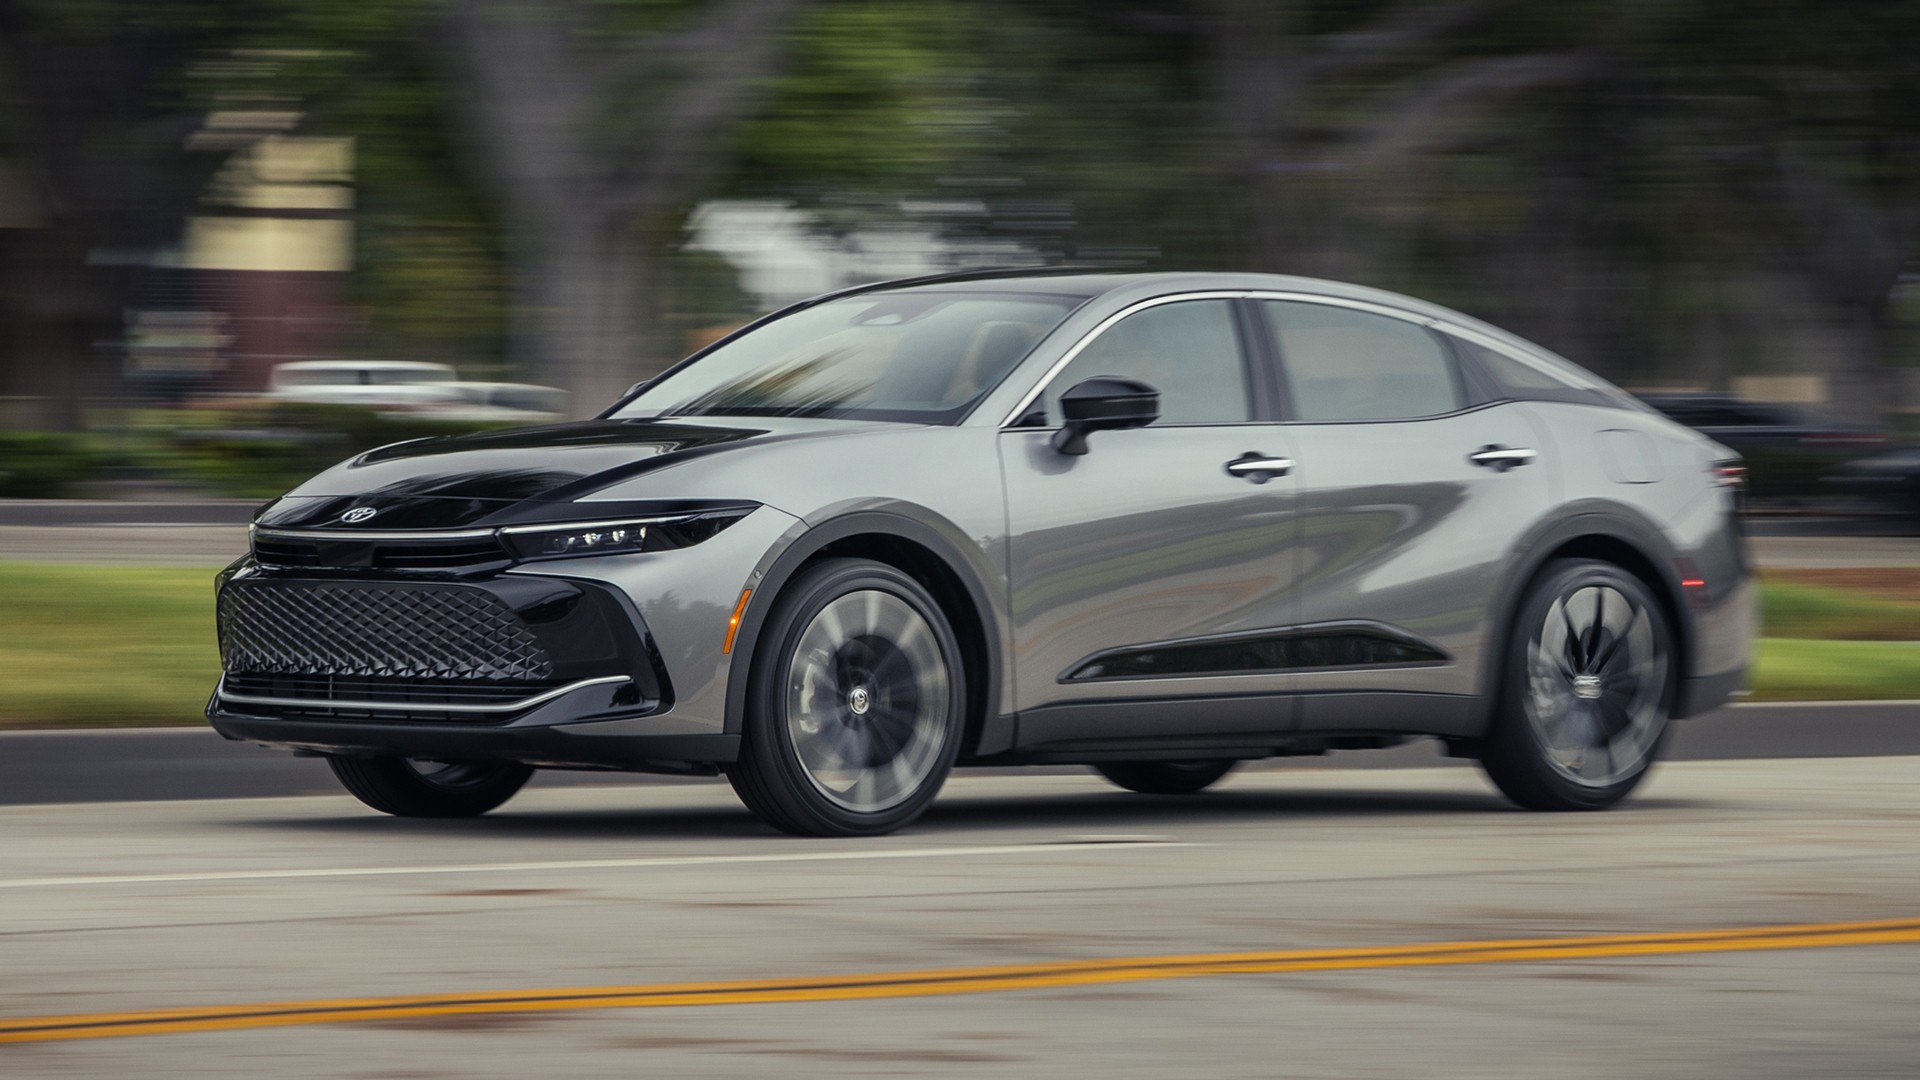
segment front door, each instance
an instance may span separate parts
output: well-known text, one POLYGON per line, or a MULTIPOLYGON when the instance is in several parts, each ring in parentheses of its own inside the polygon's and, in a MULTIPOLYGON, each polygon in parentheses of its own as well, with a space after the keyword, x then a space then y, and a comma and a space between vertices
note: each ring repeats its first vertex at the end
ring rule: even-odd
POLYGON ((1095 333, 1041 395, 1045 427, 1005 430, 999 443, 1008 504, 1015 702, 1021 713, 1018 741, 1028 747, 1172 740, 1202 747, 1237 734, 1284 732, 1293 720, 1283 636, 1292 618, 1294 482, 1285 472, 1248 469, 1247 459, 1289 459, 1292 450, 1282 426, 1267 418, 1244 347, 1239 308, 1229 299, 1178 299, 1146 306, 1095 333), (1086 455, 1061 455, 1050 444, 1060 391, 1103 374, 1143 380, 1161 393, 1161 418, 1145 428, 1092 433, 1086 455))

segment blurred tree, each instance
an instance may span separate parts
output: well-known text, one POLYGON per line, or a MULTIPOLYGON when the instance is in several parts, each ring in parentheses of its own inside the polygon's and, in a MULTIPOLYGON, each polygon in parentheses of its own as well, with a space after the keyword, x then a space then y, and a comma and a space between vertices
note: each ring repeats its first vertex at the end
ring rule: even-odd
MULTIPOLYGON (((182 95, 208 113, 253 110, 294 114, 297 134, 346 137, 353 140, 354 269, 345 297, 365 316, 360 336, 341 345, 374 358, 432 359, 459 364, 468 375, 496 374, 505 361, 507 259, 498 214, 485 184, 474 173, 459 133, 443 45, 434 37, 442 7, 432 0, 174 0, 170 17, 203 28, 223 28, 177 77, 182 95)), ((245 142, 200 155, 219 160, 245 142)))
POLYGON ((15 215, 0 231, 0 396, 18 395, 37 405, 26 419, 36 426, 78 428, 87 395, 111 393, 119 384, 118 354, 107 345, 120 339, 122 311, 132 303, 154 253, 177 242, 183 211, 190 206, 205 175, 176 151, 197 118, 166 90, 166 81, 197 45, 195 35, 143 17, 136 6, 107 1, 64 5, 53 0, 0 0, 0 162, 15 215))
POLYGON ((708 189, 721 165, 729 125, 740 117, 774 66, 791 18, 805 0, 718 0, 705 4, 643 2, 539 4, 521 0, 450 0, 447 16, 469 122, 507 223, 514 292, 514 349, 524 371, 573 391, 577 411, 592 411, 622 393, 630 382, 658 371, 676 350, 656 336, 649 301, 662 233, 677 234, 678 214, 708 189))

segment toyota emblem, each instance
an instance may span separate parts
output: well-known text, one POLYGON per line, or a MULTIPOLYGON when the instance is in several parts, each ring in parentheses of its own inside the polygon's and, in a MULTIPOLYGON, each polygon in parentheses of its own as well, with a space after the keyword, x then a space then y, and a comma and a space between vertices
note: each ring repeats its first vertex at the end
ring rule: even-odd
POLYGON ((376 508, 363 506, 350 509, 341 515, 340 521, 349 524, 357 524, 370 519, 378 512, 376 508))

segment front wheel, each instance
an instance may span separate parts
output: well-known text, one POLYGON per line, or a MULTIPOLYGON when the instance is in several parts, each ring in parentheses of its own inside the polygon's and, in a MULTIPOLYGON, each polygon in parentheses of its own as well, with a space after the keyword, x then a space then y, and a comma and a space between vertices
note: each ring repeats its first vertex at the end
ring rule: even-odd
POLYGON ((1492 728, 1482 751, 1482 766, 1500 790, 1521 807, 1538 810, 1595 810, 1614 806, 1642 781, 1664 745, 1675 681, 1671 629, 1663 609, 1641 581, 1614 564, 1570 558, 1549 563, 1520 606, 1507 646, 1506 661, 1492 728))
POLYGON ((1227 775, 1239 763, 1234 760, 1183 762, 1121 762, 1100 764, 1093 766, 1101 775, 1121 788, 1144 794, 1177 795, 1197 793, 1211 786, 1227 775))
POLYGON ((515 763, 453 763, 386 757, 363 758, 336 756, 327 758, 330 767, 345 789, 371 808, 396 816, 449 818, 478 816, 499 806, 518 791, 534 773, 531 767, 515 763))
POLYGON ((917 581, 892 566, 864 559, 830 559, 804 569, 775 601, 752 662, 740 757, 726 773, 743 802, 761 819, 790 834, 822 836, 874 835, 896 830, 921 814, 942 786, 958 751, 965 712, 965 681, 959 644, 937 601, 917 581))

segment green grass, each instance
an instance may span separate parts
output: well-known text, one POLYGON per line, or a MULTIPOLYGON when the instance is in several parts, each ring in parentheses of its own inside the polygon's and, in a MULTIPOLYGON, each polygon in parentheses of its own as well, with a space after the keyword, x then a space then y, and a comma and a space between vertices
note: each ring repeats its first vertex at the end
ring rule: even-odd
POLYGON ((213 569, 131 568, 0 563, 0 728, 189 724, 197 722, 220 672, 213 613, 213 569))
MULTIPOLYGON (((219 673, 213 614, 213 569, 127 568, 0 563, 0 728, 90 727, 196 723, 219 673)), ((1768 637, 1759 643, 1752 684, 1758 700, 1920 698, 1920 603, 1884 599, 1854 590, 1774 583, 1762 586, 1768 637)))
POLYGON ((1751 682, 1754 700, 1835 700, 1920 699, 1920 641, 1835 641, 1769 637, 1761 640, 1751 682))
POLYGON ((1920 641, 1920 603, 1878 598, 1860 591, 1811 585, 1770 582, 1762 586, 1763 624, 1769 637, 1864 641, 1920 641))

